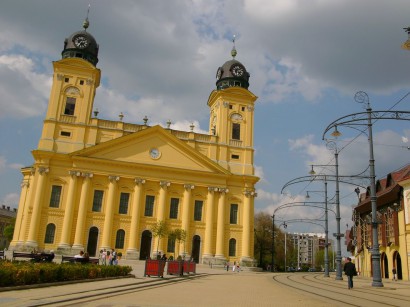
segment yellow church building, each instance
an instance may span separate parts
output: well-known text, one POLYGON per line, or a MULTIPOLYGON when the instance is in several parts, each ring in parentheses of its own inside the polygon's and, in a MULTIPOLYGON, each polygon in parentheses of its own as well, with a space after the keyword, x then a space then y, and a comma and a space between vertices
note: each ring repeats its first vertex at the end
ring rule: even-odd
POLYGON ((49 102, 38 147, 32 153, 35 163, 22 169, 23 179, 14 236, 10 246, 11 250, 51 250, 66 255, 74 254, 82 249, 94 257, 103 249, 117 249, 128 259, 144 259, 154 256, 158 252, 191 257, 198 263, 238 261, 245 265, 253 262, 255 184, 260 180, 255 174, 254 161, 254 108, 257 97, 249 91, 249 74, 244 65, 235 59, 236 49, 232 49, 232 58, 217 69, 216 89, 211 92, 207 103, 210 111, 208 134, 195 133, 192 125, 190 131, 176 131, 168 127, 149 126, 146 116, 141 124, 123 122, 121 114, 118 121, 100 119, 93 106, 95 94, 100 83, 101 71, 97 67, 99 46, 94 38, 87 30, 89 23, 86 19, 83 30, 74 33, 65 39, 62 59, 52 63, 54 71, 49 102), (176 242, 170 237, 154 237, 151 228, 159 221, 165 221, 170 229, 183 229, 186 234, 185 242, 176 242))

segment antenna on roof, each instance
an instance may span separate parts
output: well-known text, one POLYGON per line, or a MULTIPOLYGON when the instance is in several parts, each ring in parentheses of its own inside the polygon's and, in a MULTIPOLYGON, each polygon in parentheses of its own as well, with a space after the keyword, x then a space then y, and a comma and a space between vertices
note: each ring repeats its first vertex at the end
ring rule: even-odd
POLYGON ((233 40, 232 38, 233 46, 233 47, 231 51, 231 55, 234 59, 235 57, 237 54, 237 52, 235 47, 235 43, 236 35, 233 35, 233 40))
POLYGON ((86 31, 89 26, 89 20, 88 20, 90 8, 90 3, 88 6, 86 18, 84 22, 83 23, 83 27, 85 31, 86 31))

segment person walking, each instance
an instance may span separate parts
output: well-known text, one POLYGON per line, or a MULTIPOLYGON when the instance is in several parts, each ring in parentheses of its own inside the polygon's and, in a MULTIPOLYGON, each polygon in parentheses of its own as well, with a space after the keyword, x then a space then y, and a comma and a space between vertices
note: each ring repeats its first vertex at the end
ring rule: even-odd
POLYGON ((356 267, 355 269, 355 264, 351 262, 351 258, 349 257, 347 257, 346 262, 343 269, 345 273, 348 278, 348 289, 352 289, 353 287, 353 276, 356 276, 357 274, 356 267))
POLYGON ((393 275, 393 279, 391 280, 396 281, 397 281, 397 272, 396 268, 393 268, 392 271, 393 275))

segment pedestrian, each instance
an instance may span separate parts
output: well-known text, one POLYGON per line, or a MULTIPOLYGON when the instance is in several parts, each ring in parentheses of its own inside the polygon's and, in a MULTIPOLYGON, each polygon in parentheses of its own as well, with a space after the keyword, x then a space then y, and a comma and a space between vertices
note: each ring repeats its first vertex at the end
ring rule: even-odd
POLYGON ((236 268, 236 263, 235 261, 232 268, 232 272, 235 272, 236 268))
POLYGON ((393 268, 392 271, 393 275, 393 279, 391 280, 396 281, 397 281, 397 272, 396 268, 393 268))
POLYGON ((239 273, 240 271, 240 267, 239 262, 236 266, 236 272, 239 273))
POLYGON ((102 264, 102 265, 106 265, 107 253, 106 249, 104 248, 102 252, 101 258, 102 264))
POLYGON ((230 263, 228 261, 226 264, 226 271, 229 271, 229 267, 230 263))
POLYGON ((347 256, 346 261, 346 262, 343 269, 345 273, 348 278, 348 289, 352 289, 353 287, 353 276, 357 276, 357 272, 354 263, 351 262, 351 258, 347 256))

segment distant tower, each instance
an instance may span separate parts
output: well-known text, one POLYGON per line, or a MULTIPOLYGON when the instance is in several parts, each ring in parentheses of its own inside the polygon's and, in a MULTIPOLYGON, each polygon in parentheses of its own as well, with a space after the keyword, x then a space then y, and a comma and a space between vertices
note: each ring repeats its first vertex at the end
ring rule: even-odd
POLYGON ((87 13, 87 17, 83 24, 84 30, 73 33, 64 41, 64 48, 62 52, 62 59, 53 63, 54 72, 53 82, 47 112, 45 119, 41 138, 38 145, 38 150, 43 150, 64 153, 72 152, 86 147, 86 127, 89 123, 92 114, 95 92, 100 83, 100 70, 95 66, 98 62, 98 54, 99 46, 94 38, 87 30, 89 23, 87 13))
POLYGON ((210 134, 218 135, 218 142, 232 146, 229 151, 221 152, 220 165, 226 161, 227 165, 222 165, 229 168, 229 164, 240 163, 244 165, 243 174, 253 175, 253 145, 254 139, 253 135, 254 119, 254 105, 257 97, 248 90, 250 75, 243 64, 235 59, 237 54, 234 36, 233 43, 233 47, 231 52, 232 58, 217 69, 216 78, 216 89, 211 94, 208 100, 208 105, 210 108, 210 117, 209 128, 210 134))

